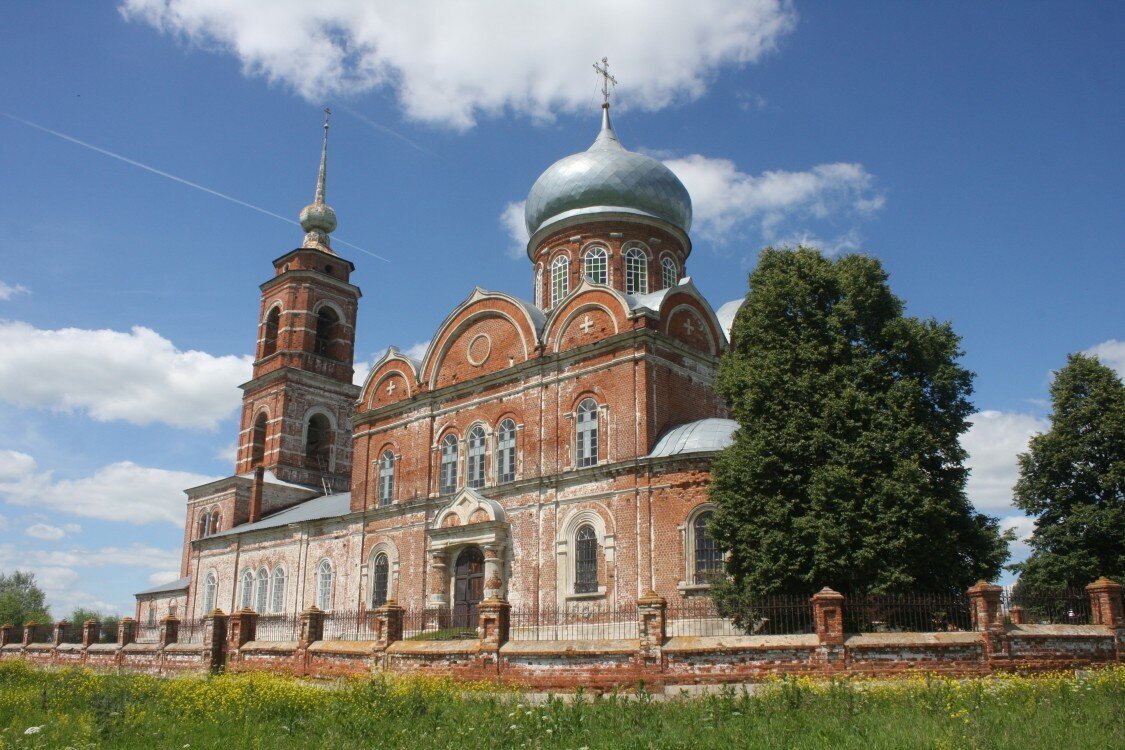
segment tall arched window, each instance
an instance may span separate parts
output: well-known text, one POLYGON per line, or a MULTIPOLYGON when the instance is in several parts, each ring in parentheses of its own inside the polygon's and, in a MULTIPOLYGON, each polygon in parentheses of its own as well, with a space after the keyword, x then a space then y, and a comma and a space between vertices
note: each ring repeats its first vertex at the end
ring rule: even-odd
POLYGON ((390 568, 388 555, 385 553, 379 553, 375 558, 372 565, 372 577, 373 581, 372 598, 372 606, 375 607, 381 606, 386 603, 389 593, 389 576, 390 568))
POLYGON ((280 317, 280 308, 275 306, 268 313, 265 323, 263 335, 263 345, 262 354, 263 358, 271 355, 276 352, 280 317))
POLYGON ((211 513, 208 525, 208 536, 218 533, 220 525, 220 515, 217 509, 211 513))
POLYGON ((255 596, 254 609, 259 613, 265 613, 268 601, 269 574, 267 568, 263 567, 257 572, 255 584, 255 596))
POLYGON ((274 613, 280 613, 284 611, 285 598, 287 578, 285 570, 281 565, 274 569, 272 576, 271 603, 270 609, 274 613))
POLYGON ((598 544, 595 529, 589 524, 584 524, 576 531, 575 542, 575 582, 574 593, 596 593, 598 589, 598 544))
POLYGON ((252 607, 253 601, 254 573, 249 570, 245 570, 241 577, 240 604, 240 609, 248 609, 252 607))
POLYGON ((306 438, 305 451, 307 460, 315 466, 324 471, 328 470, 329 464, 331 441, 331 424, 325 415, 317 413, 310 418, 306 431, 306 438))
POLYGON ((252 432, 251 464, 255 467, 263 464, 264 460, 265 447, 267 423, 267 417, 265 413, 260 413, 255 419, 252 432))
POLYGON ((331 563, 328 559, 324 559, 319 564, 317 568, 316 585, 316 606, 323 611, 330 611, 332 608, 334 571, 331 563))
POLYGON ((671 257, 664 257, 661 263, 663 287, 670 288, 677 285, 679 273, 677 264, 671 257))
POLYGON ((535 279, 534 298, 535 306, 541 309, 543 308, 543 267, 537 267, 535 275, 535 279))
POLYGON ((394 484, 394 467, 395 461, 393 451, 387 450, 382 455, 378 464, 378 503, 381 508, 389 505, 393 502, 394 484))
POLYGON ((569 260, 565 255, 561 255, 553 261, 551 268, 551 303, 552 307, 556 306, 569 292, 569 260))
POLYGON ((714 576, 722 571, 723 563, 723 556, 709 532, 709 525, 714 515, 710 510, 697 515, 692 525, 694 553, 694 584, 708 584, 714 576))
POLYGON ((458 441, 456 435, 448 434, 442 439, 441 450, 440 477, 440 494, 447 494, 455 492, 457 485, 458 441))
POLYGON ((648 258, 644 251, 638 247, 632 247, 625 251, 626 281, 626 294, 648 294, 648 258))
POLYGON ((314 353, 323 356, 331 356, 332 342, 337 336, 337 329, 339 322, 339 317, 335 310, 329 305, 323 305, 317 313, 314 353))
POLYGON ((485 470, 486 436, 483 428, 478 425, 472 428, 468 435, 467 458, 467 470, 466 485, 473 488, 482 488, 485 483, 485 470))
POLYGON ((206 615, 212 612, 215 608, 217 589, 217 577, 214 571, 209 571, 205 579, 203 589, 203 604, 201 614, 206 615))
POLYGON ((205 510, 200 513, 197 525, 197 538, 202 538, 208 536, 210 516, 206 510, 205 510))
POLYGON ((598 412, 597 403, 592 399, 585 399, 580 404, 576 412, 576 463, 578 467, 592 466, 598 464, 598 412))
POLYGON ((516 425, 512 419, 505 419, 500 424, 497 430, 497 447, 496 452, 497 482, 504 483, 514 481, 516 470, 516 425))
POLYGON ((605 248, 595 247, 588 250, 585 254, 583 260, 583 275, 593 283, 602 284, 607 284, 608 255, 605 248))

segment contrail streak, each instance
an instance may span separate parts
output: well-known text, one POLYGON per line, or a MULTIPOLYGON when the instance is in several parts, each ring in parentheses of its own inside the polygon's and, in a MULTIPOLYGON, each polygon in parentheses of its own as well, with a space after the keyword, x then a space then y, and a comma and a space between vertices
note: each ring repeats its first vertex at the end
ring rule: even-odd
MULTIPOLYGON (((294 220, 191 181, 166 172, 116 153, 0 110, 0 115, 40 131, 99 153, 184 185, 288 223, 299 226, 298 222, 294 220)), ((337 242, 369 255, 390 264, 390 259, 336 237, 337 242)))
POLYGON ((371 119, 345 105, 337 105, 339 109, 345 112, 375 129, 400 140, 417 150, 431 156, 438 157, 439 155, 433 151, 415 142, 402 134, 371 119))

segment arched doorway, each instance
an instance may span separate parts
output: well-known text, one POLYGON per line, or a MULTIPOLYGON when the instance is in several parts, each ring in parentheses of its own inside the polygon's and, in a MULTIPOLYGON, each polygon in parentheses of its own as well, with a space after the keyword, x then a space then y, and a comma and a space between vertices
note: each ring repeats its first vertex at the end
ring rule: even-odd
POLYGON ((483 596, 484 576, 484 555, 479 547, 472 546, 464 549, 458 554, 455 565, 454 578, 453 627, 458 628, 476 627, 478 620, 478 606, 483 596))

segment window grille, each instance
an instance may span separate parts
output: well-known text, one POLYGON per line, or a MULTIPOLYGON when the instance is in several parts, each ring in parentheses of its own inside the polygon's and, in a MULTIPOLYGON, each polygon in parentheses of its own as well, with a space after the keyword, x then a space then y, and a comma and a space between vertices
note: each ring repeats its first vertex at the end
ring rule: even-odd
POLYGON ((284 604, 286 584, 287 580, 285 571, 283 567, 279 566, 274 569, 272 577, 271 604, 271 611, 274 613, 282 613, 284 610, 284 604))
POLYGON ((505 419, 499 426, 497 436, 497 453, 496 457, 497 467, 497 480, 499 484, 514 481, 516 470, 516 426, 513 420, 505 419))
POLYGON ((551 303, 553 307, 559 303, 569 292, 569 259, 565 256, 560 256, 553 261, 551 271, 551 284, 552 296, 551 303))
POLYGON ((596 593, 598 589, 598 544, 596 534, 592 526, 584 523, 577 531, 575 538, 575 581, 574 592, 579 594, 584 593, 596 593))
POLYGON ((266 568, 262 567, 257 573, 255 589, 255 602, 254 609, 259 613, 265 613, 268 599, 269 574, 266 568))
POLYGON ((389 450, 382 454, 379 464, 379 485, 378 503, 381 508, 390 505, 393 499, 394 483, 394 454, 389 450))
POLYGON ((240 609, 247 609, 251 607, 253 602, 253 594, 254 576, 251 571, 247 570, 243 573, 241 580, 241 586, 240 609))
POLYGON ((389 559, 386 553, 379 553, 374 560, 372 568, 373 584, 372 606, 376 607, 384 605, 388 599, 389 583, 389 559))
POLYGON ((716 573, 721 572, 723 564, 723 556, 709 532, 709 526, 713 517, 713 513, 709 511, 698 514, 693 523, 694 565, 694 584, 708 584, 716 573))
POLYGON ((478 426, 471 429, 468 436, 467 471, 467 486, 474 488, 482 488, 485 483, 485 468, 486 436, 482 427, 478 426))
POLYGON ((597 403, 592 399, 583 400, 577 409, 576 432, 576 462, 578 467, 592 466, 598 464, 598 424, 597 403))
POLYGON ((666 257, 661 261, 662 272, 663 288, 669 288, 675 286, 678 281, 679 274, 677 265, 673 259, 666 257))
POLYGON ((440 475, 440 493, 449 494, 455 491, 457 483, 458 442, 455 435, 449 434, 442 440, 440 475))
POLYGON ((330 611, 332 607, 334 572, 330 561, 326 559, 320 562, 317 572, 316 604, 319 609, 325 611, 330 611))
POLYGON ((593 283, 602 284, 607 284, 608 269, 607 254, 605 249, 600 247, 591 248, 584 256, 584 276, 593 283))
POLYGON ((631 247, 625 253, 626 275, 626 293, 631 294, 648 294, 648 258, 644 251, 637 247, 631 247))

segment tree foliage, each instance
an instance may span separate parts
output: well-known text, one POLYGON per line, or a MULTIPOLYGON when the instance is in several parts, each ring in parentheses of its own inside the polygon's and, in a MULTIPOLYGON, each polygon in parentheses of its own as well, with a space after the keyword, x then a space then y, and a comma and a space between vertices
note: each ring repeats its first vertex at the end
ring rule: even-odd
POLYGON ((0 573, 0 624, 10 624, 18 628, 29 622, 49 623, 51 620, 44 593, 37 585, 33 573, 18 570, 12 573, 0 573))
POLYGON ((845 592, 871 593, 960 591, 980 578, 995 578, 1007 556, 1007 543, 996 520, 975 512, 964 492, 967 473, 959 437, 968 427, 972 374, 958 364, 960 341, 948 324, 904 316, 902 301, 892 294, 879 261, 859 254, 828 260, 815 249, 765 249, 731 332, 735 345, 722 359, 716 385, 739 424, 732 446, 720 453, 713 466, 711 496, 719 508, 711 526, 715 539, 728 550, 728 580, 714 587, 712 594, 730 609, 738 598, 782 592, 812 592, 826 585, 845 592))
POLYGON ((1020 572, 1020 584, 1029 588, 1080 587, 1103 575, 1119 581, 1125 579, 1125 386, 1115 372, 1093 357, 1077 354, 1069 356, 1067 365, 1056 373, 1050 390, 1053 410, 1050 430, 1031 439, 1027 453, 1019 455, 1019 478, 1014 488, 1014 504, 1036 519, 1030 543, 1033 552, 1026 561, 1011 567, 1020 572))

